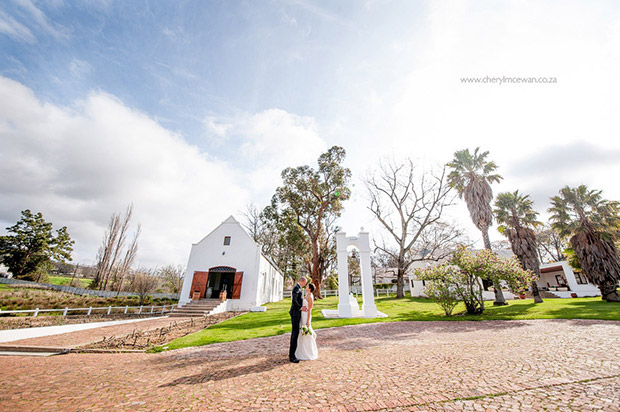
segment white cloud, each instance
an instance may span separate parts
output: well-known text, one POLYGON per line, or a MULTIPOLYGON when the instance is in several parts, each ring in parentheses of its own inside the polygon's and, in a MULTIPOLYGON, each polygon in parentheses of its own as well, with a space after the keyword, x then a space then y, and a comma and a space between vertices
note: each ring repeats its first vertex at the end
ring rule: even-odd
POLYGON ((68 30, 64 27, 49 21, 49 20, 43 11, 36 7, 34 3, 30 0, 13 0, 17 3, 29 13, 34 23, 47 34, 50 35, 56 39, 63 39, 68 38, 68 30))
POLYGON ((0 221, 8 226, 19 218, 19 211, 28 208, 41 212, 57 226, 66 225, 76 242, 76 261, 88 261, 93 259, 110 215, 125 208, 127 204, 134 202, 136 220, 142 224, 143 231, 138 259, 147 264, 184 263, 191 243, 197 241, 229 215, 242 208, 249 200, 249 192, 238 183, 242 180, 233 165, 211 158, 143 114, 129 108, 113 96, 103 93, 94 93, 71 109, 38 101, 31 90, 14 81, 0 77, 0 184, 0 221))
POLYGON ((203 121, 208 133, 214 135, 218 138, 222 139, 226 138, 227 132, 234 126, 229 123, 222 122, 213 116, 207 116, 203 121))
POLYGON ((80 77, 91 72, 93 68, 88 62, 78 59, 73 59, 69 66, 69 70, 71 74, 75 77, 80 77))
MULTIPOLYGON (((615 7, 590 8, 586 2, 573 1, 563 2, 457 2, 441 1, 430 3, 423 23, 399 39, 390 38, 385 44, 398 44, 397 55, 374 68, 371 74, 390 71, 393 66, 402 67, 403 76, 378 78, 346 98, 337 112, 344 121, 337 133, 348 137, 346 145, 353 158, 354 175, 364 173, 364 161, 393 153, 431 159, 441 163, 449 161, 456 150, 481 146, 499 166, 505 180, 492 187, 495 193, 511 190, 531 191, 541 212, 548 208, 548 198, 564 185, 582 183, 603 191, 606 198, 620 199, 620 190, 613 179, 619 168, 605 159, 620 150, 620 123, 617 92, 620 88, 620 15, 615 7), (459 78, 467 76, 504 76, 557 76, 558 84, 484 85, 461 84, 459 78), (530 157, 548 155, 547 161, 529 162, 530 157), (580 150, 580 142, 588 142, 588 150, 580 150), (555 150, 563 146, 574 148, 568 151, 555 150), (522 172, 530 168, 531 172, 527 178, 522 172)), ((462 214, 458 219, 470 227, 473 238, 480 237, 468 220, 465 204, 461 204, 462 214)), ((366 72, 362 78, 351 77, 351 83, 358 84, 371 77, 366 72)), ((352 213, 358 205, 347 205, 347 213, 352 213)))
POLYGON ((240 148, 239 152, 242 161, 236 161, 240 168, 250 169, 247 175, 249 186, 257 197, 263 199, 271 195, 280 181, 280 172, 287 167, 294 167, 302 165, 315 165, 318 156, 327 149, 327 143, 319 134, 318 127, 315 120, 309 117, 299 116, 280 109, 270 109, 254 114, 242 114, 230 119, 219 119, 215 117, 207 117, 204 122, 208 130, 213 134, 238 141, 240 148))
POLYGON ((318 136, 315 120, 276 109, 240 116, 226 123, 214 118, 204 120, 207 126, 222 135, 231 134, 240 140, 237 156, 226 161, 219 160, 190 145, 180 136, 166 129, 144 114, 128 107, 112 95, 97 91, 68 108, 39 101, 32 91, 18 82, 0 76, 0 176, 0 194, 0 221, 4 226, 13 225, 22 209, 41 211, 46 219, 58 226, 66 225, 76 242, 75 260, 86 262, 93 261, 110 214, 124 210, 129 203, 134 203, 136 222, 143 224, 138 260, 149 265, 185 262, 191 243, 199 240, 229 215, 244 209, 249 202, 266 203, 280 181, 279 174, 284 167, 314 163, 327 144, 318 136))
POLYGON ((0 9, 0 32, 21 42, 34 43, 35 37, 29 29, 25 26, 6 14, 0 9))

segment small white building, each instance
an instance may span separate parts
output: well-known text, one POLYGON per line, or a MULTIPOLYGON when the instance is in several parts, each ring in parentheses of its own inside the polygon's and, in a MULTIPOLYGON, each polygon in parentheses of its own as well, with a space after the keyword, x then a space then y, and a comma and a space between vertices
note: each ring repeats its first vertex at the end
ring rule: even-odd
MULTIPOLYGON (((567 261, 561 261, 550 263, 540 265, 541 274, 537 284, 540 290, 546 291, 560 298, 583 297, 591 297, 600 296, 600 289, 589 281, 582 273, 575 273, 567 261)), ((433 262, 415 262, 408 276, 411 295, 415 297, 426 297, 425 292, 425 282, 417 280, 413 272, 416 267, 422 268, 437 263, 433 262)), ((483 291, 484 300, 494 300, 494 293, 489 291, 483 291)), ((514 299, 515 295, 505 290, 503 293, 506 299, 514 299)), ((499 253, 503 257, 510 257, 509 252, 499 253)))
POLYGON ((199 242, 192 245, 179 302, 179 307, 191 301, 195 294, 200 299, 219 298, 220 292, 225 291, 227 297, 226 304, 217 311, 246 311, 254 309, 266 303, 279 301, 283 299, 284 276, 272 261, 261 253, 261 248, 249 235, 235 218, 231 216, 199 242))
POLYGON ((541 265, 540 269, 541 273, 540 278, 537 282, 539 289, 547 291, 561 298, 578 297, 591 297, 600 296, 600 289, 589 281, 582 272, 574 272, 572 268, 567 261, 561 261, 541 265))

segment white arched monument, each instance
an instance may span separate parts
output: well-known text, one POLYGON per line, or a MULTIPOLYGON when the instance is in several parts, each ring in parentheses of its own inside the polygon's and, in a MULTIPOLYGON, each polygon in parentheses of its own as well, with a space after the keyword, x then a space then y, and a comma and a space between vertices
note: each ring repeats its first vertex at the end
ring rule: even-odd
POLYGON ((345 232, 340 232, 336 233, 337 249, 338 275, 338 282, 339 302, 337 310, 322 310, 323 316, 327 318, 340 318, 363 317, 367 318, 384 317, 388 316, 378 311, 374 301, 374 293, 371 270, 370 256, 369 233, 363 231, 363 227, 357 236, 347 237, 345 232), (360 256, 360 264, 363 301, 361 311, 356 299, 350 291, 348 268, 348 248, 351 246, 357 248, 360 256))

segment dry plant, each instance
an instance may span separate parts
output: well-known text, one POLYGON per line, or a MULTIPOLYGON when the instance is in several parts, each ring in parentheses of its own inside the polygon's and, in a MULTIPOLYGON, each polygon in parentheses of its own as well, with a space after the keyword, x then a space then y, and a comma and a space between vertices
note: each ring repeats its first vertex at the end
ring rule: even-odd
POLYGON ((133 205, 129 205, 123 217, 120 213, 114 213, 111 217, 101 245, 98 251, 97 258, 95 278, 91 285, 92 289, 121 291, 125 277, 132 265, 138 250, 138 245, 137 241, 141 230, 139 223, 130 244, 125 248, 129 234, 129 229, 133 211, 133 205))

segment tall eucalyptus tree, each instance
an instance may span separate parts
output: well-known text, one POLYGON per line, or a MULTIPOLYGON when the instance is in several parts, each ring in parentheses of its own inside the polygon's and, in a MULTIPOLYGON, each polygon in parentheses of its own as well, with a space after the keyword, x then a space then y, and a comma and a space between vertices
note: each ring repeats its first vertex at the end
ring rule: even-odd
POLYGON ((320 298, 320 286, 325 274, 323 270, 326 266, 326 249, 330 243, 330 235, 327 231, 327 227, 335 218, 339 217, 343 209, 343 202, 350 198, 350 191, 348 187, 351 177, 351 171, 342 165, 346 155, 345 149, 338 146, 333 146, 326 152, 320 155, 318 159, 318 168, 314 169, 309 166, 290 167, 283 170, 282 175, 283 185, 277 188, 274 202, 279 213, 289 217, 297 228, 300 236, 307 241, 310 258, 310 271, 312 280, 315 286, 314 296, 320 298))

